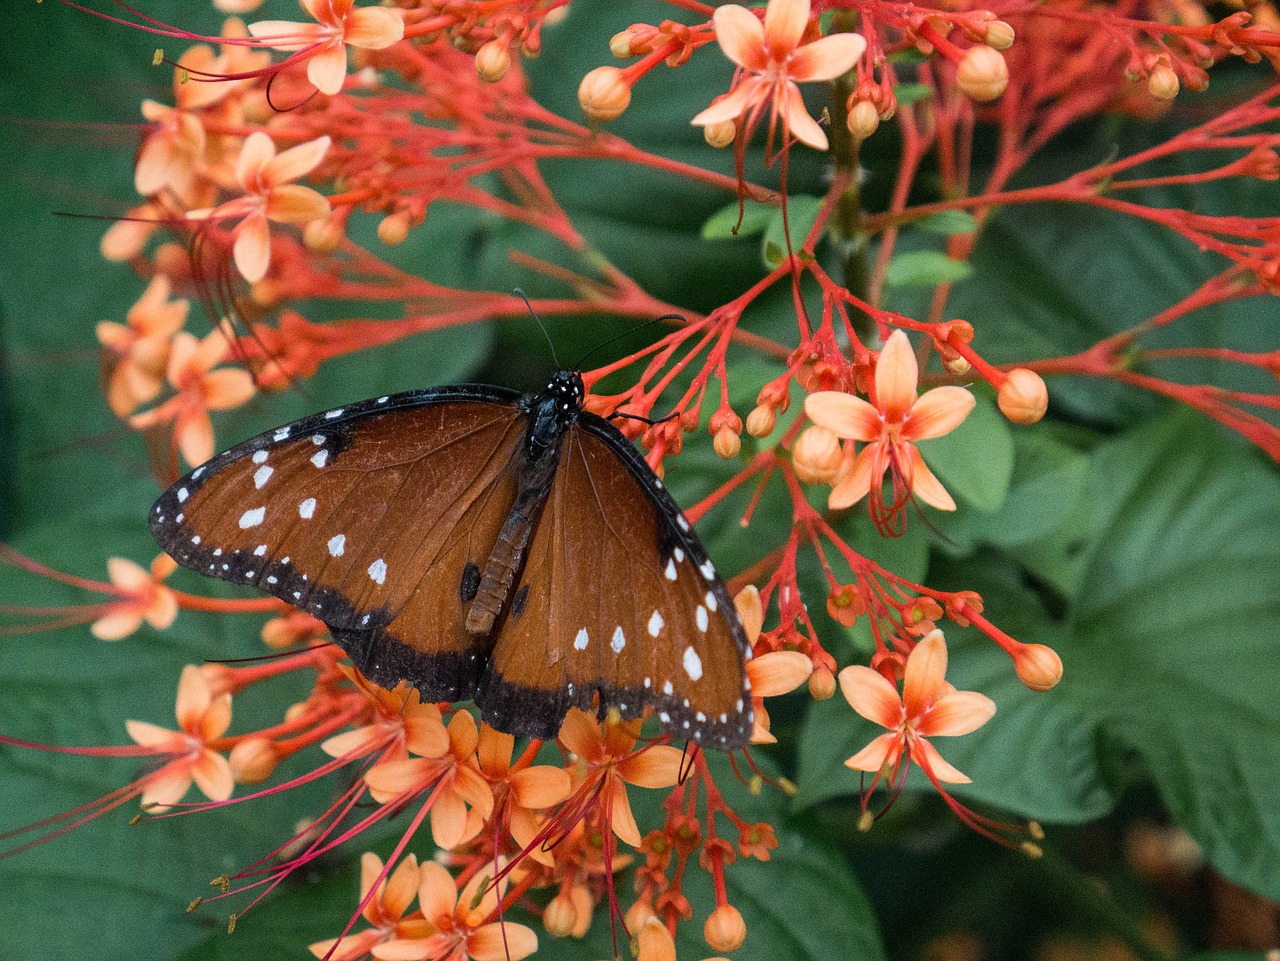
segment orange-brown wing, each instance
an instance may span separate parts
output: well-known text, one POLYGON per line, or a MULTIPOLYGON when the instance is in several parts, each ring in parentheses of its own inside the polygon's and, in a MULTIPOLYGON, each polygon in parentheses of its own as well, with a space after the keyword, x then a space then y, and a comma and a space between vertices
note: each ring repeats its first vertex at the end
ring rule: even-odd
POLYGON ((491 726, 544 738, 554 736, 569 707, 615 709, 632 719, 651 706, 663 731, 705 746, 728 750, 745 745, 753 727, 745 660, 750 656, 746 636, 729 594, 693 530, 659 480, 627 440, 606 421, 584 413, 566 435, 557 473, 504 620, 499 625, 491 659, 476 700, 491 726))
POLYGON ((366 676, 387 687, 406 679, 429 701, 472 697, 486 652, 464 629, 465 597, 473 566, 482 568, 515 496, 517 477, 513 469, 527 418, 515 405, 517 395, 494 388, 462 387, 410 392, 363 402, 310 417, 246 441, 191 472, 162 495, 151 512, 151 529, 162 547, 180 563, 203 574, 258 587, 322 619, 366 676))

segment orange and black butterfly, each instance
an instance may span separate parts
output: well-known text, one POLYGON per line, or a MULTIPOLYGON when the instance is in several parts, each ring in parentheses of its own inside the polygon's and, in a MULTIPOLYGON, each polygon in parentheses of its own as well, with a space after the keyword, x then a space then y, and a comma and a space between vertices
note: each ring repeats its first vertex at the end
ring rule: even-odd
POLYGON ((387 687, 405 679, 428 701, 474 700, 487 724, 503 732, 553 738, 570 706, 634 719, 651 707, 663 731, 707 747, 731 750, 746 745, 752 729, 747 638, 730 596, 686 517, 635 448, 611 422, 583 410, 584 383, 577 372, 561 371, 541 393, 525 395, 488 385, 448 386, 384 396, 317 414, 246 440, 192 471, 162 494, 150 514, 150 529, 161 546, 181 564, 206 575, 257 587, 321 619, 364 675, 387 687))

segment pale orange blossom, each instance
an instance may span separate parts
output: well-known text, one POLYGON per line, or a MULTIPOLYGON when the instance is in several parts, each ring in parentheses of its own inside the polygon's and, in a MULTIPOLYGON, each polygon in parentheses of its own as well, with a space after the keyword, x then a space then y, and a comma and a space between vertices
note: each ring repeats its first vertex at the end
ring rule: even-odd
POLYGON ((107 350, 105 361, 108 370, 106 395, 110 407, 117 416, 125 417, 140 405, 153 399, 159 394, 163 382, 172 336, 183 327, 189 311, 189 302, 184 299, 170 300, 171 283, 164 274, 155 274, 142 295, 126 314, 125 324, 103 321, 96 326, 97 337, 107 350))
POLYGON ((132 740, 162 755, 169 755, 171 759, 155 772, 146 776, 141 801, 143 807, 154 812, 164 811, 182 799, 193 781, 210 800, 221 801, 230 797, 234 786, 233 774, 227 759, 207 745, 222 736, 230 724, 232 705, 230 693, 215 695, 206 675, 199 666, 189 665, 183 669, 178 686, 176 713, 180 731, 172 731, 148 722, 126 720, 126 728, 132 740))
POLYGON ((423 937, 397 939, 373 946, 369 952, 379 961, 419 961, 425 957, 436 961, 519 961, 537 951, 537 934, 527 926, 510 922, 486 921, 495 913, 504 884, 494 885, 488 872, 478 872, 460 893, 454 879, 447 869, 434 861, 421 865, 421 881, 418 891, 419 906, 425 921, 435 930, 423 937))
POLYGON ((260 21, 248 25, 250 33, 274 49, 293 51, 316 48, 307 61, 307 78, 322 93, 330 95, 340 92, 347 73, 347 46, 369 49, 382 49, 399 41, 404 36, 404 19, 398 11, 384 7, 355 8, 353 0, 299 0, 301 6, 317 23, 304 23, 288 21, 260 21))
POLYGON ((223 328, 217 328, 201 340, 184 331, 173 336, 166 378, 177 393, 156 407, 130 417, 129 424, 137 429, 145 429, 170 421, 174 421, 174 438, 183 456, 189 464, 198 465, 209 459, 214 453, 214 436, 209 411, 235 408, 246 402, 256 392, 251 375, 242 369, 214 369, 230 352, 233 334, 223 328))
POLYGON ((163 580, 176 568, 176 562, 166 554, 160 554, 154 559, 148 571, 130 560, 117 557, 107 559, 108 576, 120 599, 109 604, 107 612, 92 623, 91 630, 94 636, 102 640, 118 640, 135 632, 144 620, 154 628, 162 630, 170 626, 178 615, 179 607, 175 593, 163 584, 163 580))
MULTIPOLYGON (((776 739, 770 732, 770 720, 762 699, 788 693, 796 689, 808 679, 813 669, 811 659, 801 652, 792 650, 768 651, 747 661, 746 667, 753 704, 753 730, 750 743, 758 744, 775 743, 776 739)), ((739 614, 750 646, 754 647, 760 635, 763 624, 764 614, 760 595, 755 585, 748 585, 734 597, 735 607, 739 614)))
POLYGON ((554 865, 554 851, 534 842, 545 820, 544 811, 566 800, 572 791, 571 779, 565 769, 548 765, 534 765, 512 770, 511 761, 515 738, 481 723, 477 753, 481 773, 489 781, 495 797, 495 807, 513 840, 536 861, 547 866, 554 865))
POLYGON ((373 926, 340 939, 327 939, 308 945, 312 955, 332 961, 356 961, 367 956, 375 945, 395 940, 425 938, 434 933, 434 926, 416 912, 405 916, 417 893, 423 877, 415 854, 409 853, 382 881, 378 880, 383 870, 383 861, 373 852, 365 852, 361 859, 361 902, 377 884, 377 890, 365 904, 361 914, 373 926))
POLYGON ((828 137, 806 109, 797 82, 832 80, 850 70, 866 48, 866 39, 855 33, 838 33, 806 43, 800 43, 810 23, 810 0, 769 0, 762 24, 755 12, 731 3, 716 8, 713 17, 718 41, 725 55, 746 74, 728 94, 722 96, 693 118, 692 124, 706 127, 736 120, 750 113, 749 123, 756 118, 766 102, 771 103, 770 130, 780 119, 784 134, 822 151, 828 148, 828 137))
POLYGON ((287 149, 277 154, 275 144, 266 132, 256 131, 245 140, 236 163, 236 179, 245 194, 216 207, 190 211, 187 215, 188 220, 233 219, 240 221, 232 228, 234 262, 241 275, 252 283, 264 278, 270 263, 270 237, 269 222, 302 223, 323 218, 331 212, 328 200, 314 189, 290 182, 313 170, 324 159, 332 140, 326 135, 287 149))
POLYGON ((986 723, 994 714, 997 706, 982 693, 957 691, 945 679, 947 651, 942 631, 934 630, 919 641, 907 657, 902 693, 879 672, 861 665, 847 667, 839 673, 840 688, 855 712, 889 730, 846 761, 848 767, 865 772, 898 771, 904 751, 934 782, 968 783, 971 779, 944 760, 926 738, 966 735, 986 723))
POLYGON ((602 725, 590 715, 576 708, 570 708, 559 733, 559 740, 578 760, 582 767, 583 783, 593 790, 600 784, 598 796, 605 822, 621 840, 634 847, 640 847, 641 836, 631 809, 626 789, 627 784, 651 788, 671 787, 678 781, 684 753, 670 745, 650 745, 635 749, 643 719, 625 721, 610 717, 602 725))
POLYGON ((842 438, 866 443, 848 472, 838 476, 828 501, 831 509, 847 508, 871 492, 873 513, 883 509, 882 490, 884 473, 892 468, 893 510, 903 505, 910 493, 937 509, 955 510, 955 502, 924 462, 914 442, 947 434, 963 421, 976 402, 968 390, 957 386, 943 386, 928 391, 917 398, 918 365, 906 333, 895 329, 883 347, 876 362, 871 403, 847 393, 821 390, 807 397, 804 409, 811 420, 842 438))

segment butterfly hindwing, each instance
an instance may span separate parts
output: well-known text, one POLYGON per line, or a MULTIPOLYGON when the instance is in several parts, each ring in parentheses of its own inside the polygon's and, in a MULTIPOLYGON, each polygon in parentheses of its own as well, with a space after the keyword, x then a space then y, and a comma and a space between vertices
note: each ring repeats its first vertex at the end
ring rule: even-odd
POLYGON ((267 432, 222 453, 172 486, 157 502, 150 519, 157 541, 180 563, 208 575, 258 587, 324 620, 361 670, 387 687, 407 678, 429 700, 471 696, 476 678, 475 639, 463 630, 463 588, 469 564, 482 566, 515 495, 516 479, 509 467, 524 435, 525 418, 515 405, 515 394, 494 388, 464 387, 411 392, 350 405, 267 432))
POLYGON ((583 412, 565 436, 559 466, 504 622, 499 627, 491 661, 477 699, 489 723, 542 737, 553 736, 567 707, 592 708, 594 697, 601 712, 613 707, 628 719, 651 706, 663 730, 721 750, 746 744, 753 724, 744 662, 750 655, 744 631, 725 587, 680 509, 629 442, 607 421, 583 412))

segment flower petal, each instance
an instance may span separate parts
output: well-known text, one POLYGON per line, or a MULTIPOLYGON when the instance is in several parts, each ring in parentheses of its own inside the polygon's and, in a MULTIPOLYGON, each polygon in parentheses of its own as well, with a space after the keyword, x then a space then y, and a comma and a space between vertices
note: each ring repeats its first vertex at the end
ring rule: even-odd
POLYGON ((601 801, 609 806, 609 821, 615 834, 624 842, 636 848, 640 847, 642 839, 630 806, 625 786, 621 779, 611 777, 601 797, 601 801))
POLYGON ((322 94, 333 95, 341 91, 347 72, 347 50, 341 43, 335 42, 329 46, 321 49, 311 56, 307 62, 307 75, 309 80, 322 94))
POLYGON ((324 218, 330 213, 331 208, 328 199, 323 195, 309 187, 295 184, 285 184, 272 189, 268 195, 265 210, 267 218, 278 222, 295 223, 303 223, 324 218))
POLYGON ((558 804, 567 798, 572 791, 571 779, 565 770, 547 765, 539 765, 511 773, 508 778, 512 798, 518 806, 531 809, 547 808, 558 804))
POLYGON ((132 634, 142 625, 142 614, 133 605, 119 609, 110 611, 93 622, 90 629, 93 636, 100 640, 109 641, 119 640, 132 634))
POLYGON ((599 724, 594 718, 577 708, 571 708, 566 715, 557 738, 564 747, 574 755, 589 764, 600 763, 604 758, 602 737, 599 724))
POLYGON ((442 919, 452 919, 457 901, 457 887, 453 877, 446 868, 434 861, 425 861, 420 867, 421 881, 418 888, 419 906, 425 918, 439 927, 442 919))
POLYGON ((185 796, 191 784, 191 778, 188 760, 184 759, 166 765, 157 771, 153 779, 149 781, 140 798, 141 806, 151 812, 158 813, 166 810, 185 796))
POLYGON ((918 364, 907 335, 901 330, 894 330, 881 350, 875 369, 876 403, 888 423, 901 423, 906 419, 915 401, 918 381, 918 364))
POLYGON ((810 0, 769 0, 766 9, 764 21, 763 42, 769 56, 776 61, 782 61, 794 52, 801 40, 810 18, 810 0))
POLYGON ((262 172, 263 180, 271 186, 281 185, 295 180, 311 172, 323 159, 332 143, 331 137, 325 135, 284 150, 272 158, 264 167, 262 172))
POLYGON ((805 413, 815 424, 831 431, 841 438, 869 442, 880 438, 884 426, 879 411, 865 400, 847 393, 838 391, 819 391, 808 396, 805 401, 805 413))
POLYGON ((952 511, 956 510, 955 501, 924 462, 918 450, 914 445, 906 444, 905 447, 909 448, 908 467, 912 492, 923 502, 938 509, 952 511))
POLYGON ((202 464, 211 458, 214 452, 214 437, 212 421, 204 409, 181 412, 175 422, 174 433, 180 452, 187 463, 193 466, 202 464))
POLYGON ((989 697, 977 692, 952 692, 939 697, 916 725, 916 731, 922 736, 958 736, 970 733, 985 724, 996 713, 996 705, 989 697))
POLYGON ((276 149, 271 137, 263 131, 255 131, 244 141, 237 159, 236 170, 237 181, 249 192, 255 191, 262 171, 275 155, 276 149))
POLYGON ((912 441, 934 438, 947 434, 960 425, 975 405, 975 399, 967 389, 956 386, 943 386, 926 391, 913 403, 902 429, 902 437, 912 441))
POLYGON ((823 81, 834 79, 849 71, 866 49, 866 39, 857 33, 836 33, 804 45, 797 49, 788 63, 788 77, 795 82, 823 81))
POLYGON ((907 658, 903 688, 902 704, 909 719, 918 719, 936 699, 945 680, 947 661, 947 649, 941 630, 933 630, 920 640, 907 658))
POLYGON ((175 715, 183 731, 192 732, 197 729, 205 712, 213 701, 213 693, 206 677, 197 665, 186 665, 181 672, 177 691, 175 715))
POLYGON ((728 4, 717 8, 713 14, 717 40, 726 57, 742 68, 757 73, 765 71, 768 67, 768 60, 764 45, 764 28, 759 18, 753 13, 740 5, 728 4))
POLYGON ((396 10, 383 7, 355 8, 346 17, 343 38, 347 45, 368 49, 383 49, 401 40, 404 35, 404 21, 402 15, 396 10))
POLYGON ((747 662, 747 670, 752 694, 761 697, 779 696, 794 690, 804 683, 812 673, 813 667, 810 657, 798 651, 783 650, 766 653, 747 662))
POLYGON ((887 764, 896 763, 901 751, 902 736, 897 732, 891 731, 878 737, 865 747, 843 763, 851 769, 874 773, 878 772, 887 764))
POLYGON ((696 115, 690 122, 694 125, 707 126, 737 119, 767 96, 768 84, 758 76, 750 76, 743 80, 729 92, 715 99, 712 104, 696 115))
POLYGON ((288 51, 301 49, 314 43, 324 35, 325 31, 316 24, 287 21, 258 21, 247 25, 250 35, 265 41, 267 45, 275 49, 288 51))
POLYGON ((149 722, 130 720, 126 720, 125 724, 128 735, 138 744, 149 747, 164 748, 171 750, 178 749, 183 740, 180 734, 149 722))
POLYGON ((232 795, 234 788, 234 776, 227 758, 213 750, 205 750, 198 761, 192 767, 190 773, 200 790, 212 801, 225 801, 232 795))
POLYGON ((461 843, 465 836, 467 824, 466 807, 461 797, 454 791, 444 790, 439 793, 431 810, 431 833, 436 846, 444 850, 452 849, 461 843))
MULTIPOLYGON (((417 894, 421 879, 420 868, 415 854, 410 853, 395 867, 386 880, 381 897, 382 906, 386 916, 398 918, 406 912, 417 894)), ((375 878, 381 867, 380 863, 378 869, 373 872, 375 878)))
POLYGON ((838 477, 830 495, 828 505, 831 510, 845 509, 856 503, 868 494, 873 477, 882 477, 887 465, 887 459, 877 456, 883 452, 883 444, 874 443, 866 446, 856 457, 849 474, 842 478, 838 477))
POLYGON ((774 95, 778 98, 777 110, 788 133, 799 141, 819 150, 826 150, 829 145, 828 138, 818 122, 809 114, 799 89, 794 83, 788 83, 774 95))
POLYGON ((484 924, 474 929, 468 937, 466 943, 466 953, 475 961, 518 961, 531 955, 537 950, 538 942, 536 933, 526 925, 510 922, 484 924))
POLYGON ((655 745, 627 757, 617 765, 617 770, 628 783, 641 787, 652 788, 661 788, 670 787, 677 783, 685 756, 683 751, 668 745, 655 745))
POLYGON ((256 390, 252 376, 249 372, 238 368, 229 368, 212 371, 203 378, 203 385, 205 405, 209 410, 228 410, 241 406, 253 396, 256 390))
POLYGON ((895 730, 902 724, 904 717, 903 704, 894 685, 873 669, 862 665, 854 665, 842 669, 838 676, 841 691, 852 708, 860 715, 883 727, 895 730))
POLYGON ((971 779, 942 758, 935 748, 927 741, 922 738, 915 738, 911 744, 910 753, 913 760, 923 769, 938 780, 948 783, 970 783, 971 779))

